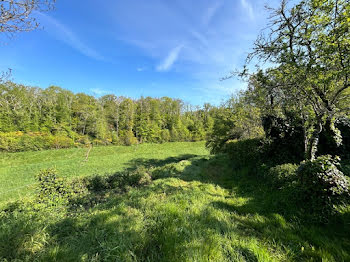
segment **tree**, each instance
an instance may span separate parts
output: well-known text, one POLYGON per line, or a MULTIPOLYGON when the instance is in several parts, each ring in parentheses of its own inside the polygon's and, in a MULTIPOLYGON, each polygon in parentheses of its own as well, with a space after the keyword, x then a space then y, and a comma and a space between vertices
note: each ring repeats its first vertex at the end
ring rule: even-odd
POLYGON ((12 37, 15 33, 20 32, 27 31, 31 31, 38 28, 39 24, 34 14, 34 11, 39 11, 39 12, 51 10, 54 6, 55 0, 2 0, 0 3, 0 32, 7 35, 7 36, 12 37))
POLYGON ((209 132, 206 145, 214 153, 220 152, 229 140, 246 139, 261 137, 263 133, 260 116, 260 109, 248 103, 245 96, 242 95, 236 99, 237 98, 232 97, 216 110, 214 117, 214 123, 212 128, 209 132))
POLYGON ((253 52, 248 57, 248 63, 256 56, 260 61, 269 62, 276 65, 268 70, 273 72, 278 81, 273 81, 296 102, 303 104, 303 110, 310 125, 308 129, 309 136, 305 139, 306 147, 306 158, 315 159, 320 135, 327 121, 332 121, 341 114, 350 110, 347 102, 350 95, 350 6, 348 0, 304 0, 289 9, 287 0, 283 0, 278 8, 269 8, 271 15, 269 24, 266 30, 262 32, 255 43, 253 52))

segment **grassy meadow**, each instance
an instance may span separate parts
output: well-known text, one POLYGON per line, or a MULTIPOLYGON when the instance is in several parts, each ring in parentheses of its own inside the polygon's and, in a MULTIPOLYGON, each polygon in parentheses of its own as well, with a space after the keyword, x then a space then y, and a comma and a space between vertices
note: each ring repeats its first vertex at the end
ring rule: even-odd
POLYGON ((204 142, 189 143, 185 142, 178 142, 176 143, 152 144, 142 144, 130 147, 122 146, 94 147, 89 154, 88 161, 85 161, 88 148, 76 148, 56 150, 32 151, 13 153, 0 153, 0 206, 4 201, 16 199, 29 195, 33 192, 35 180, 35 176, 40 170, 53 167, 57 169, 61 177, 75 177, 95 175, 111 174, 122 170, 131 166, 140 161, 151 159, 161 160, 171 157, 180 157, 184 155, 207 155, 208 151, 204 147, 204 142))
MULTIPOLYGON (((2 174, 17 170, 16 185, 34 180, 24 178, 35 174, 38 169, 55 165, 63 177, 86 176, 92 174, 104 174, 124 169, 134 169, 141 165, 149 169, 152 177, 152 184, 140 187, 132 187, 122 193, 109 190, 99 192, 95 197, 102 200, 91 206, 73 209, 63 204, 48 208, 36 204, 35 198, 28 197, 19 202, 7 203, 0 215, 0 256, 7 261, 77 261, 334 261, 350 261, 350 209, 345 209, 325 225, 307 222, 302 214, 295 212, 288 202, 283 202, 280 192, 272 190, 263 179, 251 174, 248 168, 236 169, 232 162, 224 155, 210 156, 202 143, 174 143, 158 145, 144 145, 137 147, 118 147, 94 148, 87 163, 81 164, 86 150, 80 149, 21 153, 3 155, 3 163, 7 163, 7 167, 2 169, 2 174)), ((16 195, 7 195, 7 198, 15 199, 16 195)))

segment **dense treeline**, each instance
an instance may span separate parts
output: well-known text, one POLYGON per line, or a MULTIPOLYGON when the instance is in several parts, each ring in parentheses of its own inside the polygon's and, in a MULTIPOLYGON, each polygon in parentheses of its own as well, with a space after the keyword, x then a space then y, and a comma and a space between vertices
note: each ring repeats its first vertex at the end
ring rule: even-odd
POLYGON ((54 86, 44 89, 16 84, 11 82, 0 84, 0 150, 17 151, 30 149, 55 148, 62 148, 91 143, 105 145, 109 144, 122 145, 130 145, 140 143, 156 143, 172 141, 196 141, 203 140, 206 134, 212 127, 215 108, 207 104, 202 108, 186 105, 182 100, 165 97, 160 98, 142 97, 137 100, 125 97, 118 97, 114 95, 108 95, 98 98, 82 93, 75 94, 67 90, 54 86))

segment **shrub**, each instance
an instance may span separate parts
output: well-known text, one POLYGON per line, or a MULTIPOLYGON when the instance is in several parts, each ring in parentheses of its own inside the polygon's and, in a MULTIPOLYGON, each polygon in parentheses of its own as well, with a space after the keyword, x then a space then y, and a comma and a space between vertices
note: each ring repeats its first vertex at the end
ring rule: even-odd
POLYGON ((74 147, 75 144, 71 138, 67 136, 62 134, 52 135, 51 133, 39 132, 27 132, 29 133, 16 132, 0 133, 0 151, 17 152, 22 151, 35 150, 33 151, 49 149, 51 148, 54 149, 67 148, 74 147))
POLYGON ((66 201, 65 197, 67 197, 69 193, 63 179, 58 177, 56 169, 47 169, 39 172, 37 176, 38 184, 38 190, 37 195, 39 202, 43 202, 49 205, 55 205, 66 201))
POLYGON ((93 145, 100 146, 106 146, 112 143, 106 139, 107 140, 96 139, 95 138, 92 142, 93 145))
POLYGON ((274 166, 276 167, 271 167, 268 172, 268 178, 271 182, 272 185, 276 188, 286 187, 290 185, 294 181, 296 181, 296 172, 298 168, 298 165, 288 163, 290 164, 285 164, 274 166))
POLYGON ((267 115, 262 118, 262 121, 266 137, 262 142, 262 153, 263 161, 272 165, 282 164, 289 163, 298 163, 304 159, 304 134, 302 120, 291 112, 287 113, 286 111, 286 117, 282 118, 275 116, 271 115, 267 115))
POLYGON ((103 191, 108 189, 110 186, 106 178, 107 177, 97 175, 88 179, 88 186, 87 184, 88 189, 92 191, 97 192, 103 191))
POLYGON ((60 135, 56 136, 53 136, 51 144, 51 148, 59 149, 64 148, 70 148, 74 146, 74 143, 72 139, 66 136, 60 135))
POLYGON ((77 143, 83 145, 91 145, 91 143, 88 137, 86 136, 78 136, 75 141, 77 143))
POLYGON ((235 163, 236 165, 240 167, 250 165, 252 164, 257 165, 260 160, 260 156, 259 151, 261 140, 259 139, 247 139, 245 140, 235 140, 227 142, 224 147, 224 152, 226 152, 235 163))
POLYGON ((116 173, 112 175, 106 176, 95 176, 87 179, 87 188, 92 191, 97 193, 105 191, 111 189, 115 189, 124 191, 131 187, 135 187, 144 186, 150 184, 152 180, 149 170, 143 166, 139 166, 136 170, 123 172, 124 173, 116 173))
POLYGON ((327 219, 335 210, 336 205, 342 204, 345 199, 349 196, 349 184, 343 173, 338 168, 340 159, 337 157, 334 158, 328 155, 318 157, 314 162, 309 160, 303 162, 298 169, 297 172, 298 181, 300 185, 302 203, 306 209, 320 219, 327 219))
POLYGON ((152 180, 151 175, 150 175, 148 170, 143 166, 139 166, 136 170, 126 173, 122 175, 122 181, 121 185, 125 187, 126 186, 130 186, 135 187, 144 186, 150 184, 152 180))

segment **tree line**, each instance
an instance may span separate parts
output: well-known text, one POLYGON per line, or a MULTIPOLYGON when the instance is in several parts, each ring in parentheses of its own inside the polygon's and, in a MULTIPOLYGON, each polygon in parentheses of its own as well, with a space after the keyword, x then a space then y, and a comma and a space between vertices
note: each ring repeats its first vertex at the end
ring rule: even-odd
POLYGON ((185 103, 181 100, 167 97, 158 98, 144 97, 137 99, 112 95, 108 95, 98 98, 82 93, 75 94, 70 91, 54 86, 44 89, 22 85, 11 82, 7 82, 0 85, 0 149, 10 151, 17 151, 29 149, 54 148, 59 148, 91 143, 102 145, 112 144, 117 145, 130 145, 140 143, 157 143, 173 141, 195 141, 204 140, 207 132, 212 128, 216 108, 207 103, 202 107, 195 107, 185 103))

